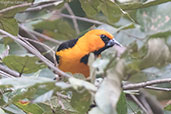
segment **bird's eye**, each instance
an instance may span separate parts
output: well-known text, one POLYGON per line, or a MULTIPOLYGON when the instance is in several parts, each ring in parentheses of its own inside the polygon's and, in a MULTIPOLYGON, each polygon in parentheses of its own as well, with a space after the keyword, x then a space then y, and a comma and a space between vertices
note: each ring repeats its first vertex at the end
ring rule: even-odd
POLYGON ((99 36, 102 38, 106 38, 107 36, 103 34, 99 36))
POLYGON ((103 34, 99 36, 101 37, 101 38, 104 42, 106 44, 109 42, 110 38, 109 38, 105 35, 103 34))

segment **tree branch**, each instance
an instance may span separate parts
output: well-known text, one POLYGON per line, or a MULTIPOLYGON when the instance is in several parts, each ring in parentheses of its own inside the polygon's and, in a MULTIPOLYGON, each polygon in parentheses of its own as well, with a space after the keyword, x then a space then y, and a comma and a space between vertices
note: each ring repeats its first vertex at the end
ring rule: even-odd
POLYGON ((24 40, 24 39, 28 41, 33 42, 37 44, 39 44, 49 50, 46 52, 45 53, 53 52, 52 53, 54 56, 55 52, 53 49, 55 48, 52 48, 41 42, 31 39, 18 35, 19 38, 24 40))
POLYGON ((17 5, 9 7, 8 7, 4 9, 0 10, 0 13, 4 13, 8 11, 12 10, 16 8, 20 8, 29 6, 33 3, 26 3, 17 5))
POLYGON ((11 78, 15 78, 15 77, 5 72, 0 70, 0 78, 1 76, 6 78, 10 77, 11 78))
POLYGON ((92 23, 100 25, 105 24, 105 23, 95 20, 82 17, 69 15, 61 13, 62 14, 58 14, 63 17, 72 19, 75 18, 75 19, 83 21, 92 23))
MULTIPOLYGON (((142 104, 134 95, 130 94, 130 96, 135 102, 135 104, 136 102, 138 106, 147 114, 149 114, 147 110, 146 109, 142 104)), ((151 114, 151 113, 150 112, 150 114, 151 114)))
MULTIPOLYGON (((161 79, 149 81, 137 83, 135 84, 129 84, 123 85, 123 89, 125 90, 132 89, 145 88, 146 88, 146 86, 148 86, 156 84, 167 83, 171 83, 171 78, 167 78, 165 79, 161 79)), ((149 87, 147 87, 147 88, 148 88, 149 87)))
POLYGON ((12 70, 9 68, 1 64, 0 65, 0 70, 6 73, 15 77, 19 77, 20 74, 17 72, 13 70, 12 70))
POLYGON ((171 88, 167 88, 155 87, 151 86, 147 86, 143 88, 155 90, 162 91, 170 92, 171 90, 171 88))
MULTIPOLYGON (((75 29, 77 34, 81 33, 80 32, 78 24, 76 18, 72 18, 72 19, 74 26, 75 29)), ((68 4, 69 3, 65 3, 65 5, 64 5, 68 11, 71 16, 75 16, 72 10, 68 4)))
MULTIPOLYGON (((43 48, 45 47, 41 45, 34 42, 28 41, 31 45, 29 46, 32 46, 36 48, 39 52, 45 54, 42 56, 44 56, 53 63, 54 63, 55 58, 54 60, 52 53, 47 53, 45 52, 50 51, 45 48, 43 48)), ((39 39, 33 34, 26 30, 25 29, 24 27, 20 26, 19 27, 19 36, 20 34, 23 38, 24 37, 35 40, 35 41, 39 41, 39 39)))
POLYGON ((15 36, 14 36, 11 34, 1 29, 0 28, 0 33, 3 34, 7 35, 9 37, 18 43, 23 46, 36 56, 42 61, 49 67, 53 70, 58 74, 62 76, 69 77, 71 77, 71 75, 65 73, 56 67, 55 68, 54 64, 42 55, 41 54, 41 53, 30 46, 25 42, 15 36))
POLYGON ((22 25, 19 25, 19 27, 20 27, 26 31, 27 31, 35 35, 36 36, 44 39, 52 42, 57 44, 61 44, 61 42, 56 40, 55 39, 48 36, 44 35, 40 33, 29 29, 22 25))
POLYGON ((23 12, 30 12, 33 11, 31 12, 35 11, 39 11, 45 8, 47 8, 51 7, 56 6, 63 2, 64 1, 49 1, 49 4, 48 2, 44 3, 46 4, 40 5, 36 7, 29 8, 23 12))

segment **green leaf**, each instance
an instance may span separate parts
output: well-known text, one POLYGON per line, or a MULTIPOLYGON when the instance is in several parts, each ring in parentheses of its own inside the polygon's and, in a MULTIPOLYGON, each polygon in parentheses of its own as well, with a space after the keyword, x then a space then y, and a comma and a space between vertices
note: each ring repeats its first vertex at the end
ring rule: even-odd
POLYGON ((94 18, 98 19, 96 20, 101 20, 105 21, 107 16, 107 22, 111 24, 112 24, 119 21, 120 18, 123 13, 122 12, 120 8, 116 3, 112 2, 109 0, 100 0, 102 1, 98 0, 80 0, 81 4, 81 5, 87 16, 94 18), (101 12, 103 13, 105 17, 102 18, 101 14, 99 13, 101 12))
POLYGON ((77 111, 82 114, 85 114, 88 110, 91 103, 91 95, 88 91, 84 89, 85 90, 82 90, 78 91, 80 90, 75 91, 77 90, 72 90, 72 91, 71 106, 77 111))
POLYGON ((43 114, 43 110, 39 105, 30 103, 28 104, 21 104, 20 102, 16 102, 18 103, 15 103, 15 105, 24 111, 24 112, 34 114, 43 114))
POLYGON ((16 36, 17 35, 19 30, 18 25, 18 24, 14 18, 8 18, 0 17, 0 29, 6 30, 5 31, 10 33, 16 36))
POLYGON ((117 104, 117 113, 120 114, 127 114, 127 106, 126 97, 124 92, 122 92, 120 96, 120 98, 117 104))
POLYGON ((42 103, 38 103, 38 104, 43 110, 43 114, 53 114, 54 112, 54 110, 52 110, 52 107, 46 104, 42 103))
MULTIPOLYGON (((5 12, 0 13, 0 29, 6 30, 5 31, 10 33, 16 36, 17 35, 19 31, 18 24, 15 19, 16 18, 12 18, 14 17, 16 13, 23 11, 27 8, 27 6, 19 7, 15 7, 15 6, 19 4, 23 4, 28 2, 32 2, 33 0, 8 0, 9 1, 4 0, 0 0, 0 9, 4 9, 7 8, 10 10, 3 11, 5 12), (13 8, 10 9, 10 7, 14 7, 13 8)), ((5 38, 4 41, 5 44, 9 44, 7 43, 12 42, 12 40, 8 38, 5 38)))
POLYGON ((20 73, 30 73, 38 71, 40 69, 45 68, 45 65, 38 63, 38 58, 34 57, 26 56, 25 57, 12 55, 10 56, 8 56, 3 59, 3 63, 9 67, 10 68, 20 73))
POLYGON ((59 40, 67 40, 75 38, 76 34, 76 33, 66 21, 60 20, 49 21, 45 20, 46 21, 43 21, 37 24, 33 25, 34 27, 34 29, 41 30, 45 33, 44 34, 48 35, 49 36, 59 40))
POLYGON ((81 6, 85 12, 87 16, 93 17, 99 12, 97 8, 100 4, 100 1, 98 0, 80 0, 81 6))
POLYGON ((163 108, 168 111, 171 111, 171 104, 170 104, 166 106, 163 108))
POLYGON ((118 22, 122 14, 122 12, 120 8, 117 6, 119 5, 117 5, 112 2, 108 0, 102 0, 102 1, 99 7, 98 6, 99 10, 101 10, 103 13, 107 18, 110 23, 113 23, 118 22))

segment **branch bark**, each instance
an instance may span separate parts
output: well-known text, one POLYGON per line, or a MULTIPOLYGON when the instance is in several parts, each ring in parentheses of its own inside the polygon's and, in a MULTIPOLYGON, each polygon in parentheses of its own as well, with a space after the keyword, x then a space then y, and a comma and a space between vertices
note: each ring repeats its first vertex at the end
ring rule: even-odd
POLYGON ((24 7, 31 6, 32 3, 26 3, 17 5, 9 7, 8 7, 4 9, 0 10, 0 14, 3 13, 4 13, 8 11, 12 10, 16 8, 20 8, 24 7))
POLYGON ((100 25, 105 24, 105 23, 95 20, 82 17, 69 15, 65 14, 58 14, 63 17, 72 19, 75 18, 75 19, 83 21, 92 23, 100 25))
POLYGON ((171 88, 167 88, 155 87, 151 86, 147 86, 144 88, 149 89, 161 91, 163 91, 170 92, 171 90, 171 88))
POLYGON ((50 41, 59 45, 60 43, 61 45, 61 42, 57 40, 55 40, 55 39, 48 36, 42 34, 38 32, 28 29, 24 26, 23 25, 19 25, 20 28, 24 29, 24 30, 29 32, 35 35, 36 36, 44 39, 50 41))
MULTIPOLYGON (((36 6, 36 7, 29 8, 23 12, 28 12, 39 11, 45 8, 49 8, 55 6, 56 6, 63 2, 64 1, 48 1, 50 2, 45 2, 45 4, 36 6)), ((42 3, 43 3, 43 2, 42 1, 42 3)))
POLYGON ((123 85, 123 89, 126 90, 132 89, 145 88, 150 88, 148 86, 156 84, 167 83, 171 83, 171 78, 167 78, 165 79, 161 79, 149 81, 137 83, 135 84, 129 84, 123 85))
POLYGON ((53 70, 58 74, 65 77, 69 77, 68 78, 72 76, 68 74, 67 74, 59 69, 55 66, 54 65, 54 64, 42 55, 41 54, 41 53, 30 46, 28 45, 28 41, 27 43, 23 41, 15 36, 14 36, 11 34, 1 29, 0 28, 0 33, 6 35, 21 45, 27 49, 36 56, 42 61, 49 67, 53 70))
POLYGON ((142 104, 134 95, 130 94, 130 96, 137 104, 146 114, 151 114, 153 113, 149 113, 146 109, 142 104))
MULTIPOLYGON (((74 26, 75 29, 77 34, 81 33, 80 32, 78 24, 76 18, 72 18, 72 19, 74 26)), ((64 3, 66 4, 64 5, 68 11, 71 16, 75 16, 73 12, 68 3, 64 3)))
POLYGON ((9 68, 1 64, 0 65, 0 70, 10 75, 15 77, 19 77, 21 75, 19 73, 13 70, 12 70, 9 68))
MULTIPOLYGON (((52 62, 54 62, 53 55, 50 53, 45 53, 50 50, 47 49, 43 46, 34 42, 28 41, 31 45, 37 49, 40 53, 44 54, 45 57, 52 62)), ((19 32, 20 36, 25 37, 36 41, 40 41, 39 40, 35 35, 28 31, 27 30, 23 25, 19 25, 19 32)))

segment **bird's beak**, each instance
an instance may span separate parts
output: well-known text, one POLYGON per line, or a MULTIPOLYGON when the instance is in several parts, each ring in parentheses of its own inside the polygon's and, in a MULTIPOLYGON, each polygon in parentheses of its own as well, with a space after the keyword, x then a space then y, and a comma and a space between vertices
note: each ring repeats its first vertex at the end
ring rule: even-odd
POLYGON ((117 41, 113 38, 114 39, 109 40, 109 43, 108 41, 107 46, 111 47, 112 46, 117 45, 121 47, 123 46, 117 41))

